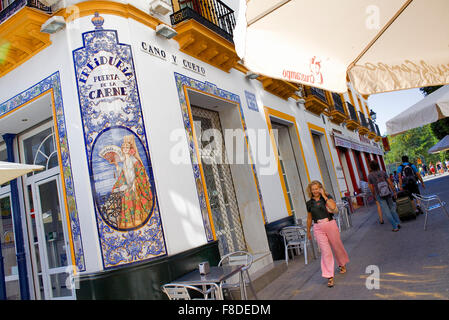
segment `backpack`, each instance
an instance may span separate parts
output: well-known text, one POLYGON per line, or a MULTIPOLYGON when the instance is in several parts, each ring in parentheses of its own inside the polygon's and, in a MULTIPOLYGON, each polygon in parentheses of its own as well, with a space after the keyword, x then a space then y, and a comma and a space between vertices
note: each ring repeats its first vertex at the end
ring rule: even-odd
POLYGON ((386 198, 390 196, 391 196, 391 191, 389 186, 386 180, 382 176, 382 180, 378 179, 380 178, 380 176, 379 174, 377 181, 377 189, 380 197, 382 198, 386 198))
POLYGON ((410 163, 408 163, 402 165, 403 169, 402 170, 402 177, 403 185, 413 187, 415 184, 416 186, 417 180, 416 175, 410 163))

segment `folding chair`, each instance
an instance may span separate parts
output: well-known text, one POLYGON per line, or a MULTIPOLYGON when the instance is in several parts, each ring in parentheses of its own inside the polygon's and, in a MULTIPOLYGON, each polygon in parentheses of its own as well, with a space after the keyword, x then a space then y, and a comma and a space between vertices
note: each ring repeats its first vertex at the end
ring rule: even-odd
POLYGON ((216 300, 215 292, 219 289, 215 286, 211 286, 208 290, 202 290, 194 286, 183 284, 174 283, 170 283, 162 286, 161 288, 164 293, 168 296, 169 300, 216 300), (194 292, 198 293, 204 297, 202 298, 192 298, 190 292, 194 292), (212 296, 209 298, 209 294, 212 296))
MULTIPOLYGON (((252 265, 253 261, 253 256, 249 253, 245 251, 236 251, 226 255, 222 257, 217 266, 226 265, 244 265, 241 271, 241 275, 243 282, 243 295, 244 295, 243 299, 247 300, 246 285, 248 283, 250 287, 251 291, 257 301, 258 298, 248 271, 252 265), (247 280, 246 281, 244 275, 246 275, 247 280)), ((240 282, 234 283, 227 281, 222 286, 223 289, 228 289, 232 298, 232 294, 230 289, 235 288, 240 288, 240 282)))
POLYGON ((289 226, 284 228, 280 231, 280 235, 283 237, 285 248, 285 256, 287 266, 289 257, 288 252, 289 249, 295 249, 299 255, 299 250, 303 250, 305 260, 305 264, 308 264, 307 253, 307 249, 308 241, 306 231, 304 227, 294 226, 289 226))
POLYGON ((424 231, 425 229, 426 231, 427 221, 428 215, 430 211, 440 208, 442 208, 448 217, 449 219, 449 214, 446 208, 446 204, 443 200, 443 203, 440 198, 436 195, 423 196, 423 195, 412 194, 412 195, 416 200, 420 207, 425 213, 424 231))

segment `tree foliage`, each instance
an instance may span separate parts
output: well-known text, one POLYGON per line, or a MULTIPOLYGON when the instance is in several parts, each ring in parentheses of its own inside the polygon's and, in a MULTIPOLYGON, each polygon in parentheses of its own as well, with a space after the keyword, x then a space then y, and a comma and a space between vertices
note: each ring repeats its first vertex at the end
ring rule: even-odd
POLYGON ((409 157, 410 161, 416 164, 419 157, 422 161, 427 164, 430 162, 434 163, 439 160, 444 160, 444 154, 429 155, 427 151, 439 141, 435 136, 430 127, 430 124, 422 127, 410 130, 394 137, 388 137, 391 149, 385 156, 385 160, 387 164, 396 164, 400 162, 403 155, 407 155, 409 157))

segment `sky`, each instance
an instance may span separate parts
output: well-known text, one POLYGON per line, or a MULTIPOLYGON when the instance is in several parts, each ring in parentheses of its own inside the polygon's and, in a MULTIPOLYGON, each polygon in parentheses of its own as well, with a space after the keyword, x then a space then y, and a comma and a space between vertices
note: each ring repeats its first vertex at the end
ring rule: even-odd
POLYGON ((386 122, 392 118, 399 114, 409 107, 415 104, 424 98, 424 95, 417 89, 412 89, 408 90, 404 90, 386 93, 377 94, 369 96, 368 102, 369 108, 373 110, 377 115, 376 122, 379 126, 379 129, 382 135, 386 134, 386 122))

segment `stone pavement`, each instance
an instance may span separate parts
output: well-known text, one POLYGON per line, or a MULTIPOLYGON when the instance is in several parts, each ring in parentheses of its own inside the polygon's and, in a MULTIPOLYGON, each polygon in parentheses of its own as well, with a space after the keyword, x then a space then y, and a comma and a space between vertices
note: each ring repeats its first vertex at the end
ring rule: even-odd
MULTIPOLYGON (((351 229, 342 231, 342 239, 351 261, 347 266, 348 273, 341 275, 336 272, 335 279, 335 285, 332 289, 327 287, 327 280, 321 277, 320 261, 319 252, 316 260, 310 259, 308 265, 304 265, 304 260, 302 255, 289 261, 288 270, 258 293, 259 299, 269 300, 352 299, 377 300, 382 299, 449 299, 449 219, 441 209, 431 211, 428 218, 427 231, 424 231, 424 215, 419 215, 417 219, 403 222, 401 230, 395 233, 386 218, 383 225, 379 224, 376 207, 373 201, 370 206, 356 210, 352 217, 353 225, 351 229), (375 266, 379 272, 379 287, 372 287, 376 284, 372 269, 368 266, 375 266), (367 283, 371 285, 371 289, 367 288, 367 283)), ((422 194, 438 194, 442 200, 447 202, 449 211, 449 176, 446 175, 426 182, 427 189, 422 194)))

